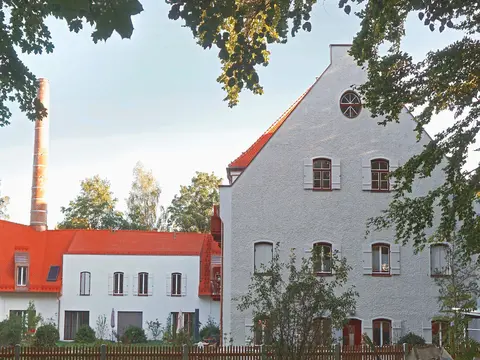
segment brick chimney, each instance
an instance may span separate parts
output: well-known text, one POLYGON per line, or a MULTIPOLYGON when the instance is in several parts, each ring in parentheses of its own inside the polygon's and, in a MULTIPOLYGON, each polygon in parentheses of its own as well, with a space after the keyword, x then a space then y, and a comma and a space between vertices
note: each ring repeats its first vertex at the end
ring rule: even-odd
POLYGON ((43 231, 47 230, 47 212, 46 191, 47 175, 48 153, 49 131, 49 84, 48 80, 44 78, 39 78, 39 87, 37 96, 43 105, 47 110, 47 116, 43 118, 38 118, 35 122, 35 133, 34 148, 33 169, 32 188, 30 226, 39 231, 43 231))

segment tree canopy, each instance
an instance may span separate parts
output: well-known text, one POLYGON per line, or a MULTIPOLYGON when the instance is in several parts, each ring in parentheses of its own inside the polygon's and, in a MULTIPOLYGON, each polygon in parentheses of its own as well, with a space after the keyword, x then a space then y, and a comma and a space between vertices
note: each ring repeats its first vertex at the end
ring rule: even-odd
POLYGON ((10 198, 7 196, 1 196, 1 192, 0 194, 0 219, 2 219, 7 220, 9 217, 7 210, 8 204, 9 206, 10 198))
POLYGON ((127 204, 127 210, 126 214, 131 228, 138 230, 152 230, 157 228, 158 223, 160 216, 159 199, 160 201, 161 189, 159 183, 153 175, 151 171, 146 170, 141 162, 138 162, 133 171, 134 179, 129 196, 126 200, 127 204))
POLYGON ((167 210, 169 215, 168 220, 169 227, 175 231, 190 232, 196 232, 205 233, 210 231, 210 221, 213 214, 213 206, 219 202, 219 193, 218 188, 223 179, 216 177, 213 173, 209 174, 204 172, 196 172, 196 175, 192 178, 190 186, 180 186, 180 193, 175 196, 167 210))
POLYGON ((56 226, 61 229, 120 229, 126 227, 126 223, 122 213, 115 209, 118 200, 114 198, 110 186, 110 181, 103 179, 98 175, 82 180, 80 193, 74 200, 70 201, 68 207, 62 207, 61 210, 65 219, 56 226))

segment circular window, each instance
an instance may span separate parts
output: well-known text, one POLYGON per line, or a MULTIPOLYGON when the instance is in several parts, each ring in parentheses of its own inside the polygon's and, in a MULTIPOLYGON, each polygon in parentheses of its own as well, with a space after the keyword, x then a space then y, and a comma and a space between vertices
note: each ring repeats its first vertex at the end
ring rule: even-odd
POLYGON ((340 108, 342 112, 346 117, 350 118, 354 118, 358 116, 361 110, 362 106, 360 98, 355 92, 351 91, 346 91, 342 96, 340 100, 340 108))

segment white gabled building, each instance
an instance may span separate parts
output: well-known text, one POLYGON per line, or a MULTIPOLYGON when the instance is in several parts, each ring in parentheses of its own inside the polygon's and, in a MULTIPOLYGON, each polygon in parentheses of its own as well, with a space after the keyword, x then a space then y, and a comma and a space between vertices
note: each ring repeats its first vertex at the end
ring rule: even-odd
MULTIPOLYGON (((402 247, 394 243, 393 232, 374 233, 365 240, 366 220, 370 217, 379 215, 392 199, 391 184, 387 179, 388 174, 421 150, 431 140, 427 134, 417 143, 415 129, 416 124, 411 114, 403 108, 399 122, 380 127, 367 109, 362 107, 360 96, 351 90, 351 85, 364 83, 367 73, 348 55, 349 45, 330 45, 331 63, 313 85, 245 152, 230 164, 227 170, 230 185, 220 188, 220 216, 223 223, 223 261, 222 332, 231 335, 235 344, 241 344, 251 337, 252 318, 249 314, 239 312, 233 299, 245 293, 255 266, 272 258, 273 245, 279 241, 283 257, 291 247, 303 254, 315 245, 322 246, 325 254, 338 250, 353 269, 349 275, 349 282, 355 285, 360 295, 357 304, 357 309, 344 329, 333 329, 336 336, 346 344, 359 344, 362 332, 368 333, 379 346, 393 341, 410 331, 422 336, 430 343, 438 331, 438 324, 431 321, 438 315, 437 290, 434 280, 437 270, 444 265, 446 244, 436 244, 415 256, 411 246, 402 247)), ((438 170, 432 177, 416 182, 413 188, 413 195, 420 195, 443 183, 443 174, 438 170)), ((331 270, 326 264, 319 275, 328 276, 331 270)))

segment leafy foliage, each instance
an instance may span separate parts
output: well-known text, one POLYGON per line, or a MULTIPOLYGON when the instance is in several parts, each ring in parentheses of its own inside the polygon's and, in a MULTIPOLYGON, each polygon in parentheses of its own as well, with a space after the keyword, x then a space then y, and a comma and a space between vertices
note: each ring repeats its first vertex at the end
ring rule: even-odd
POLYGON ((75 336, 75 342, 80 343, 94 343, 96 340, 95 331, 88 325, 82 325, 78 330, 75 336))
POLYGON ((425 345, 426 343, 424 338, 418 335, 411 332, 409 332, 400 338, 397 343, 400 344, 419 345, 425 345))
POLYGON ((209 316, 207 323, 200 329, 199 334, 201 339, 204 339, 213 337, 218 338, 220 335, 220 330, 218 325, 214 320, 214 319, 209 316))
POLYGON ((29 301, 29 304, 26 311, 26 319, 22 319, 23 327, 23 332, 24 342, 28 345, 33 345, 35 336, 36 330, 38 326, 43 320, 42 314, 37 314, 35 305, 33 301, 29 301))
POLYGON ((44 116, 46 111, 38 100, 36 100, 37 84, 35 76, 20 59, 19 52, 31 54, 53 53, 54 46, 49 28, 46 24, 46 19, 52 17, 65 21, 70 31, 78 32, 83 29, 84 22, 90 24, 94 29, 91 35, 92 39, 96 44, 100 40, 107 40, 115 30, 122 38, 130 38, 133 31, 132 16, 140 13, 144 9, 138 0, 117 0, 113 2, 108 0, 90 1, 85 0, 73 1, 64 1, 52 0, 23 2, 14 0, 2 1, 0 12, 1 31, 0 35, 2 63, 3 65, 0 69, 0 86, 2 90, 0 94, 0 127, 8 125, 12 114, 8 107, 9 102, 17 102, 31 121, 40 116, 44 116))
POLYGON ((332 257, 332 265, 333 273, 331 277, 317 277, 313 265, 319 260, 320 254, 319 249, 314 249, 311 256, 297 261, 293 248, 288 261, 284 263, 280 261, 280 245, 277 243, 272 262, 268 267, 268 272, 257 273, 253 275, 247 294, 235 299, 239 311, 248 311, 254 321, 254 335, 257 339, 256 343, 260 342, 272 345, 272 351, 283 358, 295 359, 305 357, 307 349, 320 344, 327 345, 332 342, 332 335, 325 330, 329 328, 342 328, 349 315, 355 308, 357 293, 352 286, 347 288, 346 284, 348 272, 351 268, 346 264, 346 258, 339 259, 335 253, 332 257), (329 317, 331 324, 326 325, 320 320, 329 317))
POLYGON ((65 217, 63 221, 57 225, 59 229, 119 229, 127 227, 123 214, 115 209, 117 199, 113 197, 108 180, 102 179, 98 175, 86 179, 81 182, 81 192, 74 200, 70 202, 68 207, 62 207, 61 210, 65 217))
POLYGON ((196 176, 193 177, 190 186, 180 186, 180 194, 175 196, 171 204, 168 209, 169 215, 168 224, 174 231, 191 232, 196 232, 205 233, 210 231, 210 221, 213 214, 213 206, 219 202, 219 195, 218 188, 223 179, 217 177, 212 173, 196 172, 196 176))
POLYGON ((58 330, 55 325, 51 324, 47 324, 39 327, 35 334, 35 347, 55 347, 58 340, 59 342, 59 334, 58 330))
POLYGON ((134 326, 129 326, 125 331, 122 337, 121 338, 122 343, 129 344, 134 344, 145 343, 147 342, 147 338, 144 329, 134 326))
POLYGON ((157 180, 156 180, 151 171, 145 170, 141 162, 138 162, 133 170, 134 178, 129 196, 127 200, 127 214, 128 220, 132 229, 141 230, 152 230, 157 227, 158 218, 159 202, 161 190, 157 180))
POLYGON ((12 316, 5 320, 0 323, 0 345, 7 346, 12 346, 21 343, 23 336, 24 329, 24 325, 21 317, 17 316, 12 316))
POLYGON ((103 340, 107 337, 108 327, 107 318, 105 314, 101 314, 103 315, 99 315, 96 321, 96 336, 99 340, 103 340))
POLYGON ((162 336, 163 330, 161 322, 157 319, 154 321, 147 321, 147 326, 149 330, 152 335, 153 340, 157 340, 162 336))

